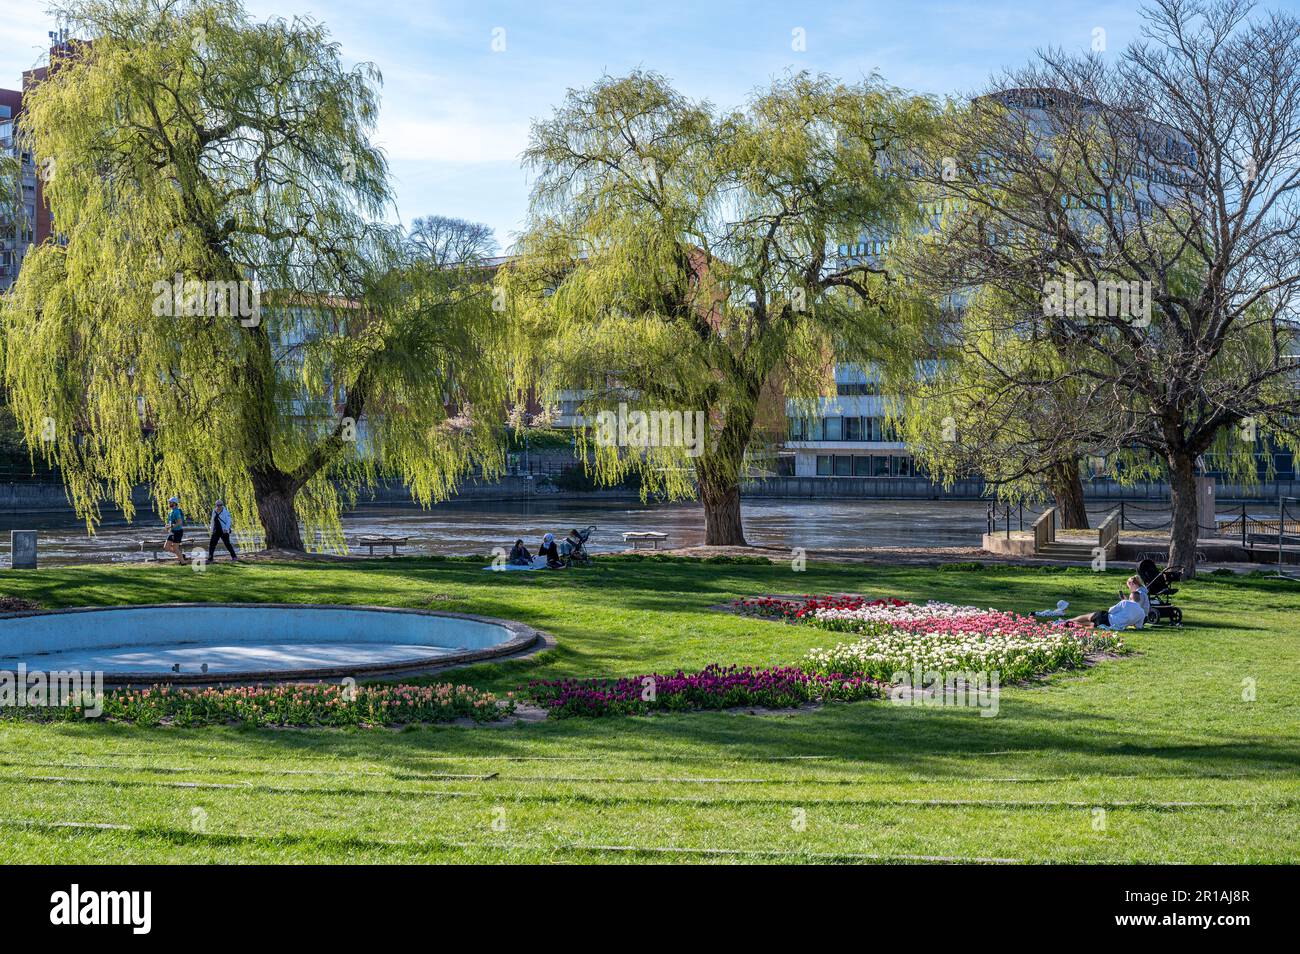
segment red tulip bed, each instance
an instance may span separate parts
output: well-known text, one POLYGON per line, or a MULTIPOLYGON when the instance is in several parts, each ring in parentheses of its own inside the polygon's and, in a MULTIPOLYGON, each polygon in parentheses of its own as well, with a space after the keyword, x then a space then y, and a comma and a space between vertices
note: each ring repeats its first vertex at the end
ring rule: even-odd
POLYGON ((763 597, 733 601, 731 605, 736 612, 742 615, 792 622, 813 621, 818 610, 857 610, 867 607, 898 607, 910 605, 907 601, 891 598, 869 599, 856 595, 824 596, 807 595, 799 598, 763 597))

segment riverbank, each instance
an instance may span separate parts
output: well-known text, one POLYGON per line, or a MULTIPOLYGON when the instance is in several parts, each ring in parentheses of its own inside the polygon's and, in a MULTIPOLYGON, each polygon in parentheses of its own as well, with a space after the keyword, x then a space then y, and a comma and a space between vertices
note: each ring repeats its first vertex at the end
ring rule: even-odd
MULTIPOLYGON (((486 562, 497 548, 508 548, 519 537, 533 551, 547 531, 562 537, 571 529, 593 527, 589 547, 596 555, 627 551, 624 533, 651 531, 668 534, 662 549, 688 555, 710 555, 715 551, 698 549, 704 545, 702 508, 693 503, 642 505, 638 499, 581 500, 550 498, 525 501, 465 501, 444 503, 426 511, 412 505, 392 506, 369 505, 343 515, 343 529, 354 558, 360 537, 379 536, 403 538, 400 555, 478 556, 486 562)), ((938 563, 971 560, 1037 563, 1033 558, 997 558, 979 549, 987 518, 984 501, 865 500, 809 501, 759 498, 744 500, 742 508, 749 548, 720 551, 725 554, 764 555, 779 563, 798 559, 834 562, 938 563)), ((162 527, 147 513, 134 524, 109 520, 91 537, 80 522, 64 515, 0 515, 0 566, 8 564, 9 529, 36 529, 41 566, 93 563, 149 563, 152 554, 141 550, 142 542, 156 547, 162 540, 162 527)), ((1147 552, 1162 553, 1168 544, 1160 535, 1126 530, 1121 539, 1120 561, 1131 563, 1147 552)), ((1253 555, 1229 541, 1218 541, 1211 557, 1216 563, 1246 564, 1271 561, 1274 552, 1262 547, 1253 555)), ((261 542, 247 534, 246 520, 235 514, 235 541, 241 554, 253 554, 261 542)), ((200 525, 187 532, 184 549, 206 548, 207 536, 200 525)), ((1156 523, 1163 515, 1146 509, 1142 516, 1156 523)), ((224 547, 216 558, 225 561, 224 547)))

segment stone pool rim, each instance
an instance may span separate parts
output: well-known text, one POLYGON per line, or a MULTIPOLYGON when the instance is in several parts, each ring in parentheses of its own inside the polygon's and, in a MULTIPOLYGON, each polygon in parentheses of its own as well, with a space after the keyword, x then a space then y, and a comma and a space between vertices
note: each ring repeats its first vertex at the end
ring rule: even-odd
MULTIPOLYGON (((421 674, 483 661, 502 659, 554 646, 554 639, 548 633, 514 620, 468 613, 363 604, 240 602, 174 602, 145 604, 125 604, 0 612, 0 622, 10 619, 125 610, 212 608, 360 611, 458 619, 503 627, 510 635, 510 639, 489 647, 393 661, 355 665, 213 673, 190 673, 134 671, 103 673, 103 684, 114 686, 132 686, 144 684, 204 685, 261 682, 291 682, 354 677, 374 678, 402 674, 421 674)), ((29 672, 40 671, 30 664, 48 654, 32 654, 26 661, 29 672)), ((186 645, 193 641, 186 640, 175 645, 186 645)))

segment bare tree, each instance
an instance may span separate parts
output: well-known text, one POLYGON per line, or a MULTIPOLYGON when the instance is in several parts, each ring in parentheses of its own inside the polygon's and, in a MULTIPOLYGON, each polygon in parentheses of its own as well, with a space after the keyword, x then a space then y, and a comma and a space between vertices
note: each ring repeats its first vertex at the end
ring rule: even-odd
POLYGON ((471 266, 480 264, 495 253, 498 247, 493 229, 487 225, 452 217, 428 216, 413 220, 407 240, 409 248, 416 256, 430 261, 438 267, 471 266))
POLYGON ((1135 465, 1154 459, 1168 475, 1173 505, 1170 559, 1194 573, 1198 532, 1196 473, 1198 458, 1226 438, 1239 463, 1250 461, 1257 432, 1295 446, 1300 399, 1293 385, 1294 296, 1300 283, 1300 206, 1300 21, 1286 13, 1258 13, 1245 0, 1159 0, 1144 12, 1142 39, 1114 58, 1045 52, 1026 68, 1002 76, 968 107, 956 108, 938 138, 932 185, 938 210, 934 229, 918 241, 913 268, 932 293, 970 297, 975 289, 994 289, 1007 305, 1003 311, 955 309, 961 317, 950 338, 958 361, 978 362, 987 387, 1064 390, 1091 409, 1075 422, 1054 418, 1059 430, 1036 452, 1052 459, 1054 448, 1093 446, 1135 465), (1023 360, 1036 344, 1039 360, 1023 360))

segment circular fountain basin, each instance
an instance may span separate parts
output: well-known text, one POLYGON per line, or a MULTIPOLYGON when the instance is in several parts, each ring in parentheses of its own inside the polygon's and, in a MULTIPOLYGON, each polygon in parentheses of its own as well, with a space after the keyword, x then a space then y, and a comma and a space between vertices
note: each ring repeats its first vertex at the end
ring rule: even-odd
POLYGON ((518 622, 479 616, 408 609, 312 604, 215 604, 211 603, 108 607, 0 614, 0 670, 57 671, 98 671, 109 684, 153 682, 196 683, 373 676, 430 669, 512 655, 534 646, 543 634, 518 622))

